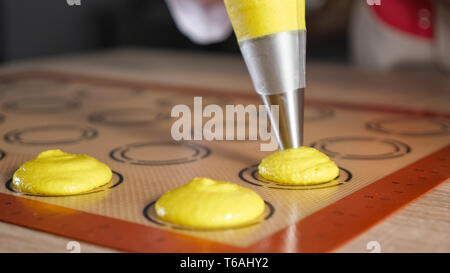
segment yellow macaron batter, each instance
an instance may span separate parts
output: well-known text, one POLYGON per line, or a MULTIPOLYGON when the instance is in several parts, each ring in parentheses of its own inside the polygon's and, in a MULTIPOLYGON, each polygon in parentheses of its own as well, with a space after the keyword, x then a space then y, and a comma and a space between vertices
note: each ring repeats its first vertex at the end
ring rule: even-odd
POLYGON ((265 206, 263 199, 255 192, 247 188, 229 182, 217 181, 207 178, 195 178, 190 182, 166 193, 156 202, 155 207, 156 214, 161 218, 171 223, 190 227, 201 228, 228 228, 241 226, 255 222, 264 214, 265 206))
POLYGON ((275 152, 262 160, 258 167, 259 175, 269 180, 281 183, 301 185, 310 185, 328 182, 336 178, 339 174, 339 168, 328 156, 312 147, 306 147, 304 146, 299 148, 280 151, 275 152))
POLYGON ((255 38, 279 32, 298 30, 302 30, 306 29, 305 18, 305 0, 225 0, 225 3, 229 17, 231 21, 238 40, 241 41, 248 39, 255 38))
POLYGON ((24 163, 13 175, 12 184, 14 189, 20 192, 43 195, 70 195, 77 194, 89 191, 95 188, 106 184, 111 181, 112 175, 112 171, 107 165, 88 155, 79 155, 66 153, 59 150, 48 150, 41 153, 34 159, 24 163))

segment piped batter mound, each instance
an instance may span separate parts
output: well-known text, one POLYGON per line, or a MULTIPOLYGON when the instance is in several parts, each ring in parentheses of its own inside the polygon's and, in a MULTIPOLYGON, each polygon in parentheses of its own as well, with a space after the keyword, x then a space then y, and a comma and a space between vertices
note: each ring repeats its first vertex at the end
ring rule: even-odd
POLYGON ((280 183, 302 185, 311 185, 323 183, 331 181, 339 175, 339 168, 328 156, 314 148, 308 147, 301 147, 296 149, 289 149, 275 152, 262 160, 258 167, 259 175, 268 180, 280 183))
POLYGON ((264 213, 265 205, 263 200, 258 194, 251 190, 229 182, 217 181, 207 178, 195 178, 190 182, 166 193, 156 202, 155 206, 156 214, 162 219, 168 222, 188 227, 213 229, 238 227, 256 222, 264 213))
POLYGON ((110 182, 112 177, 112 171, 107 165, 88 155, 78 155, 66 153, 59 150, 47 150, 39 154, 36 158, 21 165, 17 171, 13 174, 12 185, 15 191, 26 193, 41 195, 72 195, 87 192, 110 182))

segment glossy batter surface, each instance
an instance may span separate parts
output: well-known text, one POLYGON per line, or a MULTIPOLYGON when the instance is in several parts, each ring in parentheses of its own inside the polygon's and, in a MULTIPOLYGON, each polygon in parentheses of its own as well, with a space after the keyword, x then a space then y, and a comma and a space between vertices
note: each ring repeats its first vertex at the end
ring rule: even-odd
POLYGON ((305 0, 225 0, 227 11, 237 37, 239 41, 268 35, 279 32, 305 29, 305 0))
POLYGON ((166 193, 156 202, 155 206, 156 214, 161 218, 172 223, 190 227, 203 228, 227 228, 240 226, 255 222, 264 213, 265 205, 263 199, 253 191, 233 183, 213 180, 208 178, 195 178, 190 182, 166 193))
POLYGON ((48 195, 70 195, 82 193, 103 185, 111 181, 112 175, 112 171, 107 165, 88 155, 78 155, 66 153, 59 150, 47 150, 39 154, 36 158, 21 165, 18 170, 14 173, 12 181, 13 187, 17 191, 26 193, 48 195))
POLYGON ((263 159, 258 167, 259 175, 269 180, 281 183, 303 185, 310 185, 328 182, 336 178, 339 174, 339 168, 328 156, 312 147, 306 147, 305 146, 295 149, 289 149, 281 151, 278 151, 263 159))

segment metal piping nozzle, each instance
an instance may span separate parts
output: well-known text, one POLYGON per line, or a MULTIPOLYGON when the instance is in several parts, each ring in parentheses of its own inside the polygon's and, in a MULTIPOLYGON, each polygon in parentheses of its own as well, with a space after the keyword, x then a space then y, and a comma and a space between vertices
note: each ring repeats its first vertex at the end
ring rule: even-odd
POLYGON ((240 42, 240 48, 248 69, 257 93, 261 96, 262 100, 265 105, 270 118, 273 130, 275 131, 280 149, 297 148, 303 144, 303 106, 305 82, 305 63, 306 41, 306 30, 299 30, 297 31, 291 31, 281 32, 257 38, 245 40, 240 42), (279 105, 278 120, 275 115, 278 113, 272 113, 270 106, 279 105))
POLYGON ((304 95, 304 89, 301 89, 288 92, 270 95, 261 95, 261 99, 266 107, 272 127, 275 132, 279 146, 281 150, 300 147, 303 143, 303 117, 304 95), (271 113, 271 105, 278 105, 279 113, 271 113))

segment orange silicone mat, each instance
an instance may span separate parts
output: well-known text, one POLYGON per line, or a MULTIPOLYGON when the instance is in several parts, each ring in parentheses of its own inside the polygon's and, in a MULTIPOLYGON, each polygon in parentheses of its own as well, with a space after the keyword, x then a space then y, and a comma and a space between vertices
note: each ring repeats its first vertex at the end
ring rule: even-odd
POLYGON ((263 180, 258 176, 256 167, 260 159, 269 153, 259 151, 260 141, 203 141, 173 142, 170 135, 171 124, 170 111, 175 104, 193 105, 193 96, 203 96, 203 104, 259 104, 257 97, 248 93, 192 88, 42 71, 1 76, 0 87, 2 118, 0 126, 3 137, 0 177, 4 183, 0 195, 0 220, 104 246, 127 251, 178 252, 204 251, 312 252, 332 251, 439 184, 449 178, 449 115, 376 105, 365 105, 327 101, 308 100, 305 111, 305 144, 315 147, 331 156, 341 168, 339 185, 313 187, 285 186, 263 180), (154 201, 165 192, 185 183, 198 176, 231 181, 254 190, 266 200, 266 216, 262 223, 244 228, 214 231, 188 229, 163 222, 154 215, 153 208, 154 201), (70 197, 40 197, 20 195, 8 189, 8 181, 20 163, 35 157, 41 150, 59 148, 72 153, 85 153, 94 156, 111 166, 115 173, 111 189, 70 197))

